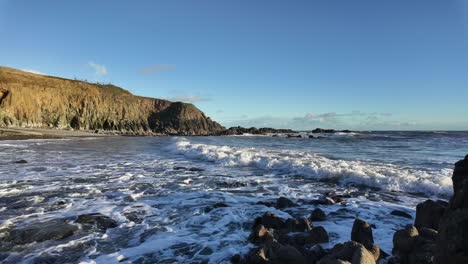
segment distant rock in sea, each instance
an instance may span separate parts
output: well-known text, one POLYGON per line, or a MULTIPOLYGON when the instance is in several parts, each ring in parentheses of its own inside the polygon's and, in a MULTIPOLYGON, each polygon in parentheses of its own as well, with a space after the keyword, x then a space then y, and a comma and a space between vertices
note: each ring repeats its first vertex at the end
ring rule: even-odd
POLYGON ((225 130, 222 126, 213 121, 197 108, 193 104, 136 96, 121 88, 110 84, 96 84, 83 81, 40 75, 0 66, 0 126, 17 127, 40 127, 64 129, 89 130, 100 132, 115 132, 119 134, 140 135, 158 134, 173 135, 209 135, 218 133, 225 130))
POLYGON ((231 127, 219 133, 221 135, 241 135, 245 134, 260 135, 272 134, 276 134, 285 133, 283 134, 292 133, 297 133, 296 131, 289 129, 284 129, 264 128, 256 128, 254 127, 246 128, 238 126, 236 127, 231 127))

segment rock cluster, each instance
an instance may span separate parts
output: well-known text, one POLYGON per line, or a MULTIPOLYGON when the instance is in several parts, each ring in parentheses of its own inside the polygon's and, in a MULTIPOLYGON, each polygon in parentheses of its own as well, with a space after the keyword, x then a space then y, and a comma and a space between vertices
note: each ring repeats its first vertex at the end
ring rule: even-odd
MULTIPOLYGON (((360 219, 355 219, 351 234, 351 241, 337 244, 330 249, 325 249, 318 245, 329 241, 328 232, 322 227, 313 225, 312 221, 322 221, 327 218, 326 214, 318 208, 313 210, 309 218, 293 218, 285 220, 268 211, 262 216, 255 219, 249 241, 257 246, 244 257, 236 259, 236 262, 249 263, 307 263, 330 264, 373 264, 383 260, 383 263, 394 264, 468 264, 468 154, 465 159, 456 163, 452 178, 453 182, 454 194, 449 203, 439 200, 428 200, 417 205, 415 223, 395 232, 393 236, 393 248, 391 257, 383 251, 374 243, 372 225, 360 219)), ((260 203, 280 209, 296 206, 294 202, 281 196, 275 203, 260 203)), ((403 211, 393 210, 390 215, 412 219, 411 215, 403 211)), ((336 203, 333 199, 322 198, 313 204, 327 205, 336 203)), ((344 198, 340 198, 338 202, 342 202, 344 198)))
POLYGON ((17 245, 21 245, 33 243, 38 243, 46 241, 60 240, 65 239, 85 230, 91 230, 105 232, 107 229, 117 227, 117 222, 110 217, 97 213, 92 213, 90 214, 83 214, 75 217, 33 222, 25 226, 12 226, 5 230, 0 230, 0 251, 7 251, 17 245))
POLYGON ((414 264, 427 264, 436 263, 459 264, 468 263, 468 158, 468 154, 465 159, 456 163, 452 178, 454 191, 454 194, 449 202, 428 200, 417 205, 415 224, 406 226, 404 229, 396 231, 393 238, 393 256, 389 263, 414 264))
MULTIPOLYGON (((282 219, 270 211, 255 219, 249 239, 256 247, 251 250, 247 255, 242 258, 236 259, 236 262, 247 263, 289 263, 293 264, 312 263, 326 264, 339 263, 374 264, 383 257, 383 253, 378 246, 373 243, 372 227, 364 221, 359 219, 355 220, 351 236, 352 241, 336 245, 331 249, 327 250, 321 247, 320 244, 329 242, 329 236, 327 230, 321 226, 314 226, 312 221, 322 221, 326 219, 326 214, 321 210, 317 208, 311 212, 310 218, 301 217, 297 218, 282 219)), ((285 208, 296 206, 294 202, 284 197, 280 197, 275 204, 270 204, 278 208, 285 208)))
POLYGON ((298 133, 290 129, 284 129, 264 128, 256 128, 254 127, 246 128, 238 126, 239 127, 231 127, 228 129, 219 133, 221 135, 241 135, 245 134, 260 135, 272 134, 285 133, 283 134, 292 133, 298 133))

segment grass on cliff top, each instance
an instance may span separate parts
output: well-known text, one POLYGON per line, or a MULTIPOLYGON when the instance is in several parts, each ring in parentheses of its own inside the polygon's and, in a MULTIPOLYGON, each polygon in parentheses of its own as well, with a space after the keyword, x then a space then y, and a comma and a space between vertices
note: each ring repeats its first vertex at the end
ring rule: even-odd
POLYGON ((97 82, 90 82, 86 80, 74 80, 60 77, 37 74, 14 69, 6 67, 0 66, 0 88, 2 88, 2 85, 15 84, 20 84, 24 86, 29 85, 48 87, 71 87, 69 88, 90 86, 102 89, 107 92, 113 94, 125 94, 132 95, 129 91, 117 86, 110 83, 109 84, 105 84, 97 82))

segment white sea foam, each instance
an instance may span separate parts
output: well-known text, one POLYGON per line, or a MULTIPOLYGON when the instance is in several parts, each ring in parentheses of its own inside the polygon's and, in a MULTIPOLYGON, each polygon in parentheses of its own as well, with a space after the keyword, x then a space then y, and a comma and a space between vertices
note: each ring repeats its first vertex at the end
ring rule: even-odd
POLYGON ((314 153, 285 150, 276 150, 260 148, 244 148, 193 143, 180 137, 171 147, 171 151, 189 158, 200 159, 217 163, 226 166, 250 166, 283 175, 299 175, 320 180, 337 180, 342 184, 354 184, 370 186, 392 191, 412 192, 423 193, 427 195, 447 196, 451 195, 451 170, 445 169, 433 171, 410 168, 389 164, 375 163, 357 160, 334 160, 314 153))

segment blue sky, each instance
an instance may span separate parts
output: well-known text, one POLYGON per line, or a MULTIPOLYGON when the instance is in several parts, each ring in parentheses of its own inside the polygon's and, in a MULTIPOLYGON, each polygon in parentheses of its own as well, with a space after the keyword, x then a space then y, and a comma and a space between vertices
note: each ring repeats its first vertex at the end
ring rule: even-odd
POLYGON ((207 114, 224 125, 288 127, 299 129, 311 129, 318 127, 345 129, 435 129, 468 130, 468 0, 405 0, 377 1, 373 0, 271 1, 120 1, 0 0, 0 65, 40 72, 45 74, 113 83, 123 87, 138 95, 193 102, 207 114))

